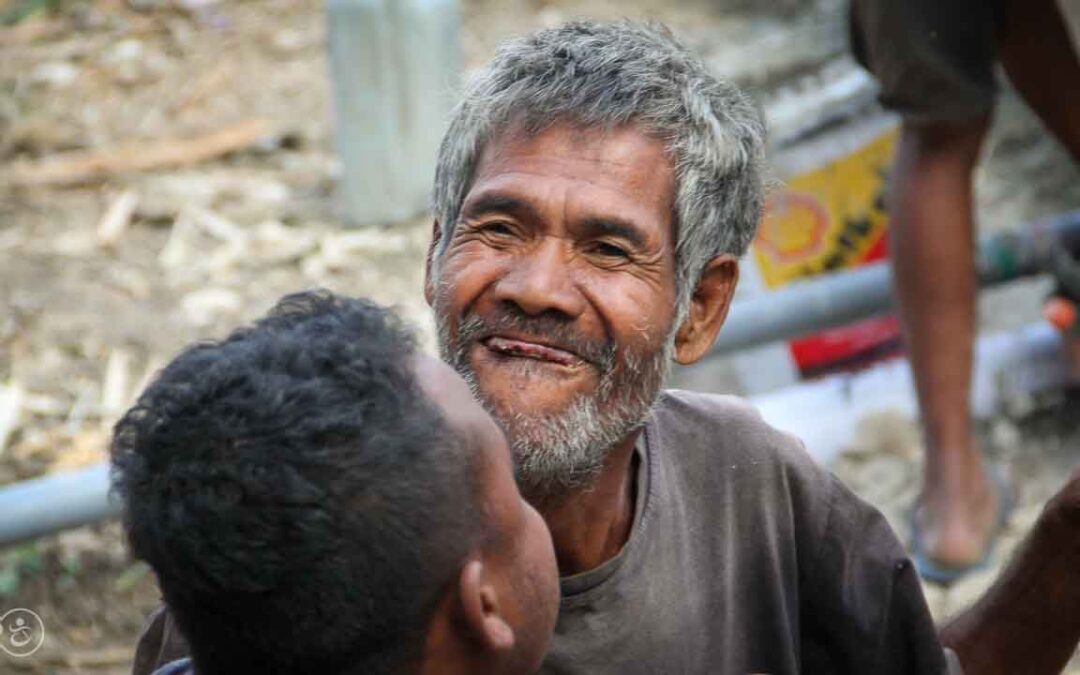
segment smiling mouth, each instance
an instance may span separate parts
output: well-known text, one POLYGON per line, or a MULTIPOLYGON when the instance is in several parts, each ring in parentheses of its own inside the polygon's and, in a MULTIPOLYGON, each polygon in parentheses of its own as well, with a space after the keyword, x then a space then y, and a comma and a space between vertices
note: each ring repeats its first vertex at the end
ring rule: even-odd
POLYGON ((498 336, 493 336, 481 341, 489 350, 498 354, 509 357, 530 359, 569 367, 583 364, 583 360, 575 354, 565 350, 532 342, 498 336))

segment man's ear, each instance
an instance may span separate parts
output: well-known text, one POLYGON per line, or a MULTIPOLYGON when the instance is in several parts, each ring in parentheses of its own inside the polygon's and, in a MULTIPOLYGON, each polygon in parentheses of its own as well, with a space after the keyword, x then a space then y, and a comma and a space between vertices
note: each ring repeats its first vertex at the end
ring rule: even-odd
POLYGON ((505 608, 500 603, 497 591, 488 576, 484 563, 477 557, 472 557, 464 565, 459 576, 458 590, 460 605, 466 629, 486 652, 505 652, 513 649, 515 642, 514 630, 501 613, 505 608))
POLYGON ((433 270, 435 254, 441 238, 441 227, 438 220, 434 218, 432 228, 432 235, 426 255, 425 261, 424 280, 424 296, 429 307, 433 305, 435 294, 435 285, 436 281, 433 276, 433 270))
POLYGON ((694 363, 704 356, 712 345, 727 315, 738 280, 739 271, 737 258, 729 254, 723 254, 712 259, 705 268, 692 295, 688 312, 677 332, 675 343, 675 361, 684 365, 694 363))

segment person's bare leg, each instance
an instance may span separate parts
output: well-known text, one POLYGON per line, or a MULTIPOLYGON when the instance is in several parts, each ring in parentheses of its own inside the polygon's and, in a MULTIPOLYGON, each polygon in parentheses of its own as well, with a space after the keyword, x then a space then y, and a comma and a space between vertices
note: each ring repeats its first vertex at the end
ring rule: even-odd
POLYGON ((1062 16, 1054 0, 1011 0, 1006 3, 1003 23, 1004 29, 997 43, 1002 62, 1014 87, 1075 159, 1080 161, 1080 61, 1072 43, 1062 16))
POLYGON ((973 435, 969 402, 976 315, 972 174, 988 124, 986 117, 967 121, 921 123, 903 122, 892 180, 890 212, 891 249, 896 295, 919 401, 926 452, 923 490, 917 515, 921 528, 921 548, 940 565, 961 566, 975 562, 982 556, 995 523, 998 498, 988 478, 973 435))

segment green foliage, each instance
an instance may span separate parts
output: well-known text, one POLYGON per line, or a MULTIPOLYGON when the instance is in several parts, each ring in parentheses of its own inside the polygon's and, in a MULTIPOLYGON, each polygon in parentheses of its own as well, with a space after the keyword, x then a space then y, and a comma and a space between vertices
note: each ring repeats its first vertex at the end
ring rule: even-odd
POLYGON ((0 12, 0 25, 14 25, 40 12, 45 11, 57 12, 66 4, 70 4, 70 0, 10 0, 0 12))
POLYGON ((0 597, 12 597, 18 592, 21 583, 24 578, 41 573, 43 566, 42 556, 35 543, 29 543, 5 553, 0 558, 0 597))
POLYGON ((132 590, 150 571, 150 566, 140 561, 133 564, 118 577, 114 583, 114 589, 119 593, 126 593, 132 590))

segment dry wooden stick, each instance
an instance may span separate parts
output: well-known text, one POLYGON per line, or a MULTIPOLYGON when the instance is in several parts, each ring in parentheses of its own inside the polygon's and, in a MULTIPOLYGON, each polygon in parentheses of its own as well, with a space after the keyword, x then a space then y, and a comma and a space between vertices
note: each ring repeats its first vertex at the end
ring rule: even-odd
POLYGON ((97 244, 102 247, 110 247, 115 245, 129 226, 133 217, 138 200, 138 194, 132 190, 127 190, 114 198, 100 220, 97 229, 97 244))
POLYGON ((112 175, 166 167, 192 165, 222 156, 249 146, 270 133, 272 125, 266 120, 256 119, 239 123, 209 134, 192 138, 163 140, 135 143, 104 151, 66 153, 47 158, 33 165, 14 168, 9 175, 11 184, 22 186, 72 185, 112 175))

